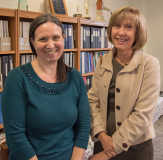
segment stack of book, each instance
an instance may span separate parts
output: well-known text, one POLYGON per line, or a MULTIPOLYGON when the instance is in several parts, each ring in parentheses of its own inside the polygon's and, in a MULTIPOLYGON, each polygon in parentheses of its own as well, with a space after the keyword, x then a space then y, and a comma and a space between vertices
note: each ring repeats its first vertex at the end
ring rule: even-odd
POLYGON ((64 49, 70 49, 75 48, 75 31, 73 25, 64 23, 61 25, 63 25, 65 37, 64 42, 64 49))
POLYGON ((81 26, 81 48, 111 48, 113 47, 111 43, 107 41, 107 28, 103 27, 93 27, 81 26))
POLYGON ((71 67, 75 68, 75 57, 74 53, 70 52, 66 53, 64 53, 64 60, 65 64, 71 67))
POLYGON ((84 76, 83 79, 85 83, 87 91, 87 93, 92 86, 92 81, 93 75, 89 75, 91 76, 84 76))
POLYGON ((9 34, 8 21, 4 20, 0 20, 0 51, 11 51, 11 37, 9 37, 9 34))
POLYGON ((31 50, 29 42, 29 34, 30 22, 20 22, 19 38, 19 50, 31 50))
POLYGON ((1 56, 0 57, 0 74, 1 72, 0 81, 0 88, 3 88, 4 85, 8 74, 13 68, 14 55, 3 55, 1 56))
POLYGON ((94 72, 95 69, 98 61, 100 57, 101 53, 103 55, 109 52, 107 51, 103 51, 105 52, 81 52, 80 55, 80 73, 83 74, 87 73, 94 72))
POLYGON ((24 55, 20 55, 20 65, 22 65, 32 61, 36 58, 36 56, 32 54, 28 54, 24 55))

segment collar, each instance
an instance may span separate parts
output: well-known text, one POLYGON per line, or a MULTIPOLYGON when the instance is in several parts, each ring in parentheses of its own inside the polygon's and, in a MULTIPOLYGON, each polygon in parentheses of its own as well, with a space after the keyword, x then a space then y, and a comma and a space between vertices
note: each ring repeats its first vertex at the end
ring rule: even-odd
MULTIPOLYGON (((121 70, 120 73, 129 72, 131 72, 136 69, 138 65, 140 62, 140 57, 142 52, 139 50, 135 50, 132 58, 128 65, 121 70)), ((110 52, 103 56, 102 61, 102 63, 100 67, 105 69, 107 70, 111 70, 109 71, 113 72, 112 60, 114 56, 114 55, 116 52, 116 48, 114 47, 110 52)))

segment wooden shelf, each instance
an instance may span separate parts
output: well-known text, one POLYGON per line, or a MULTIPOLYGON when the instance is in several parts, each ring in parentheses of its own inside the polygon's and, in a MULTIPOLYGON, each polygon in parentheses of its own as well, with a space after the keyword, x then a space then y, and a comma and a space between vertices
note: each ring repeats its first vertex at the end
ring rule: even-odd
POLYGON ((64 52, 74 52, 79 50, 75 48, 73 49, 64 49, 64 52))
POLYGON ((1 8, 0 9, 0 16, 11 17, 15 17, 16 11, 15 9, 1 8))
POLYGON ((85 49, 80 49, 80 51, 89 51, 87 52, 92 51, 108 51, 112 49, 110 48, 83 48, 85 49))
POLYGON ((32 50, 19 50, 19 54, 24 54, 33 53, 32 50))
POLYGON ((87 19, 80 18, 80 21, 81 25, 85 25, 94 26, 107 27, 108 27, 108 22, 104 22, 91 20, 87 19))
POLYGON ((78 18, 76 17, 62 16, 57 16, 57 17, 61 22, 66 23, 78 23, 78 18))
POLYGON ((91 73, 82 74, 83 77, 93 75, 95 73, 93 72, 89 72, 91 73))
POLYGON ((0 51, 0 55, 5 54, 16 54, 16 52, 14 51, 0 51))
POLYGON ((3 129, 4 128, 2 123, 1 125, 0 123, 0 129, 3 129))
POLYGON ((18 10, 18 17, 20 18, 33 19, 34 19, 38 16, 44 13, 40 12, 35 12, 31 11, 19 10, 18 8, 17 12, 18 10))

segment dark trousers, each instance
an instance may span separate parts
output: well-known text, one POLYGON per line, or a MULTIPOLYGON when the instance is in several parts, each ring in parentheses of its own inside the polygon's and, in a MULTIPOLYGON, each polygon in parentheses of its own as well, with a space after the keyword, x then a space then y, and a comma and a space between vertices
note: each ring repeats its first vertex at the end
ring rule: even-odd
MULTIPOLYGON (((148 140, 144 142, 134 146, 132 146, 127 150, 129 151, 124 151, 114 157, 113 157, 109 160, 153 160, 153 146, 151 138, 150 140, 148 140)), ((103 149, 103 148, 100 142, 100 141, 96 142, 95 141, 94 150, 94 154, 96 154, 104 150, 103 149)))

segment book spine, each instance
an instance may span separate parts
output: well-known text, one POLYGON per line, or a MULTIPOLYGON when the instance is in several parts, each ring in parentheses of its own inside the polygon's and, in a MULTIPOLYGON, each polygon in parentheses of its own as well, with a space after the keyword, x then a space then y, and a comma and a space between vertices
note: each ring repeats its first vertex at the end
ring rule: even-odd
POLYGON ((8 56, 2 56, 1 59, 1 65, 3 80, 3 88, 8 74, 8 56))
POLYGON ((68 24, 67 27, 68 25, 68 49, 72 49, 72 25, 68 24))
POLYGON ((9 55, 8 58, 8 63, 9 61, 8 66, 8 73, 13 69, 13 65, 14 57, 13 55, 9 55))

